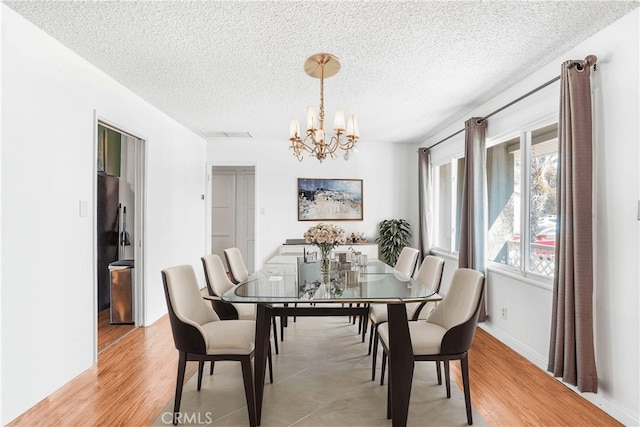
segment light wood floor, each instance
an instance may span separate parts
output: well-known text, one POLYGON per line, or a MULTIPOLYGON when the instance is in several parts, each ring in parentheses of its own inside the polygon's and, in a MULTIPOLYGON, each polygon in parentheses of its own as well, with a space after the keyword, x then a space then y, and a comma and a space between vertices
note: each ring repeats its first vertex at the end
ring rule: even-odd
MULTIPOLYGON (((168 317, 166 316, 149 327, 136 329, 100 353, 98 363, 8 425, 13 426, 96 426, 101 425, 146 426, 151 424, 174 394, 177 362, 177 352, 174 347, 168 317)), ((471 390, 473 405, 490 426, 618 426, 622 425, 505 346, 481 329, 478 329, 469 357, 470 363, 471 390)), ((452 363, 452 375, 459 383, 459 364, 452 363)), ((187 377, 195 371, 196 363, 189 363, 187 377)))
POLYGON ((114 325, 110 324, 110 313, 109 308, 98 312, 98 351, 99 353, 135 329, 135 325, 119 324, 114 325))

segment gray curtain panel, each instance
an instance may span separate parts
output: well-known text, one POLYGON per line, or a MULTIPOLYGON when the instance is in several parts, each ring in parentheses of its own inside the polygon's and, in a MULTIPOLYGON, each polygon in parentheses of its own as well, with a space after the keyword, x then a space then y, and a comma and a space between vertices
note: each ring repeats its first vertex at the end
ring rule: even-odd
POLYGON ((568 383, 576 385, 581 392, 597 392, 598 383, 594 352, 592 299, 593 295, 592 198, 592 116, 590 78, 591 66, 597 59, 590 55, 585 61, 567 61, 562 64, 559 125, 558 206, 559 228, 556 249, 551 331, 548 370, 568 383))
POLYGON ((431 154, 429 148, 420 148, 418 151, 418 157, 419 187, 418 192, 419 226, 418 243, 420 254, 420 262, 429 254, 432 244, 432 226, 433 222, 432 209, 432 183, 431 160, 431 154))
MULTIPOLYGON (((470 268, 485 273, 486 242, 487 218, 486 212, 487 202, 486 157, 486 131, 487 121, 480 118, 475 117, 465 121, 465 163, 462 196, 459 257, 459 268, 470 268)), ((483 301, 480 314, 479 321, 486 321, 486 310, 483 301)))

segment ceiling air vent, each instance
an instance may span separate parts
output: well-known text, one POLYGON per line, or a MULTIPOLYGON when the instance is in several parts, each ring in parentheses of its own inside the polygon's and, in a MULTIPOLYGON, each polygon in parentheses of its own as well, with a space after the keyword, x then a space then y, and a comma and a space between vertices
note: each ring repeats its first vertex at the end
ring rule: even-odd
POLYGON ((208 138, 252 138, 252 135, 248 132, 212 132, 205 135, 208 138))

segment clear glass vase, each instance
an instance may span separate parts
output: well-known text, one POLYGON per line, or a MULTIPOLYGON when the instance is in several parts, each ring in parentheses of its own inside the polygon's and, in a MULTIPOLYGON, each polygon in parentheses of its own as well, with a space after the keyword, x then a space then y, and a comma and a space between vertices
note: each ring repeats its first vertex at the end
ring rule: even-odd
POLYGON ((326 275, 328 275, 330 270, 330 253, 331 249, 329 248, 322 248, 321 246, 320 251, 320 266, 321 274, 326 275))

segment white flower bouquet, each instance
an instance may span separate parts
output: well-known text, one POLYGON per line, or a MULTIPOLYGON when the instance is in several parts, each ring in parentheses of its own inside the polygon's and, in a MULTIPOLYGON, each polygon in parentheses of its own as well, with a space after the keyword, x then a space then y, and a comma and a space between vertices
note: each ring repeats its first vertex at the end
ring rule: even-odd
POLYGON ((323 272, 328 272, 329 266, 329 254, 332 249, 341 244, 345 244, 346 242, 345 232, 343 228, 332 224, 321 223, 311 227, 303 234, 306 242, 318 247, 321 253, 321 268, 323 272))
POLYGON ((341 244, 345 244, 346 242, 345 232, 343 228, 335 225, 322 223, 311 227, 304 234, 305 241, 311 244, 317 246, 323 250, 325 249, 329 251, 337 246, 341 244))

